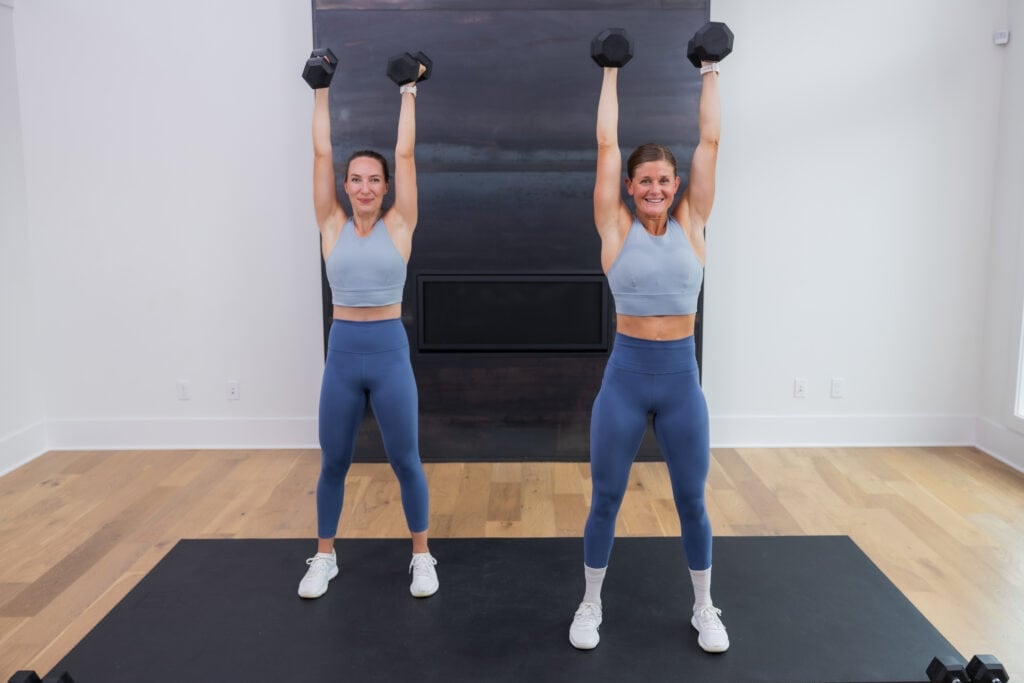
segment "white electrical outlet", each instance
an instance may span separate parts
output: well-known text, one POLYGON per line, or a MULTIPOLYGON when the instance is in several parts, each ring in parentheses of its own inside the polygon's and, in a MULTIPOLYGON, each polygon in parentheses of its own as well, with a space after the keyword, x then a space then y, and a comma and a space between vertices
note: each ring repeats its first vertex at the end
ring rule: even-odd
POLYGON ((998 30, 994 31, 993 36, 993 41, 995 45, 1006 45, 1009 41, 1009 30, 998 30))
POLYGON ((835 377, 831 379, 830 390, 830 396, 834 399, 840 399, 845 398, 846 392, 846 387, 845 378, 839 377, 835 377))
POLYGON ((231 400, 236 401, 240 400, 240 383, 236 380, 229 380, 226 385, 226 392, 227 400, 231 400))
POLYGON ((793 398, 806 398, 808 390, 808 383, 806 378, 795 378, 793 382, 793 398))
POLYGON ((190 382, 187 380, 180 379, 176 381, 177 400, 182 401, 187 401, 191 399, 190 382))

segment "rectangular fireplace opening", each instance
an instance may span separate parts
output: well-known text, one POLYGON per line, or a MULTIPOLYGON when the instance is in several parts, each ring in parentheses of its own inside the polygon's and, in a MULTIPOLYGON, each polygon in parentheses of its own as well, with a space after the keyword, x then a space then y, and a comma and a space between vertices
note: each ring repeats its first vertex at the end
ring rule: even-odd
POLYGON ((535 274, 418 274, 417 279, 417 344, 420 352, 605 352, 609 349, 610 324, 609 297, 605 277, 599 273, 563 275, 535 274))

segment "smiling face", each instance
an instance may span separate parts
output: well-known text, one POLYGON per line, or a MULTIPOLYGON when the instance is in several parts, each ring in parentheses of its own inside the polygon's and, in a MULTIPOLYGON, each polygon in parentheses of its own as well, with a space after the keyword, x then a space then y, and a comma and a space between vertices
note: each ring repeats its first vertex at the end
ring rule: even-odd
POLYGON ((354 158, 349 161, 344 187, 351 203, 353 214, 380 214, 384 197, 388 190, 388 185, 385 168, 379 160, 371 157, 360 156, 354 158))
POLYGON ((627 192, 634 200, 638 217, 658 218, 666 216, 681 182, 674 167, 669 161, 663 159, 640 163, 634 169, 631 177, 627 178, 625 182, 627 192))

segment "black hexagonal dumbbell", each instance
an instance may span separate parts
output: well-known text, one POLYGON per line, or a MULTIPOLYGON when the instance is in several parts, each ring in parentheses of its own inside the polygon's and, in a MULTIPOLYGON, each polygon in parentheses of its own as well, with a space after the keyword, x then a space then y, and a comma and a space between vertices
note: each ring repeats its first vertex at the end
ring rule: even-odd
POLYGON ((1009 680, 1009 676, 1001 663, 993 655, 974 655, 967 665, 966 672, 971 683, 1005 683, 1009 680))
POLYGON ((74 680, 67 671, 63 671, 57 674, 52 674, 42 680, 34 670, 19 670, 8 679, 8 683, 74 683, 74 680))
POLYGON ((422 52, 411 53, 407 52, 394 55, 388 60, 387 69, 387 76, 398 85, 402 85, 426 80, 432 75, 432 60, 422 52))
POLYGON ((620 68, 630 61, 633 56, 633 47, 632 42, 624 29, 620 28, 610 28, 603 31, 593 38, 591 42, 591 57, 599 66, 606 67, 620 68))
POLYGON ((965 668, 965 664, 963 660, 955 656, 946 655, 933 658, 926 671, 928 677, 929 683, 969 683, 965 668))
POLYGON ((18 670, 8 679, 8 683, 41 683, 41 680, 37 673, 33 670, 18 670))
POLYGON ((702 62, 719 62, 732 52, 734 35, 725 23, 719 22, 708 22, 695 33, 688 43, 687 56, 691 63, 699 68, 702 62))
POLYGON ((313 89, 327 88, 332 80, 337 64, 337 58, 329 48, 318 48, 312 52, 304 67, 302 76, 313 89))
POLYGON ((52 674, 47 676, 43 679, 42 683, 74 683, 74 680, 67 671, 63 671, 56 674, 52 674))

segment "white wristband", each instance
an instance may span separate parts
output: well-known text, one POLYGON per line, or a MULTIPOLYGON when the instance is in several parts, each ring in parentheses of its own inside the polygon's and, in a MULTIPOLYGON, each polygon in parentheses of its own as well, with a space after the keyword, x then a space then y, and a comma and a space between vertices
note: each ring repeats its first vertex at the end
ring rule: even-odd
POLYGON ((720 71, 718 62, 714 62, 703 66, 700 69, 700 74, 703 75, 711 72, 718 73, 720 71))
POLYGON ((400 87, 400 94, 411 93, 415 97, 417 94, 417 86, 414 84, 405 84, 400 87))

